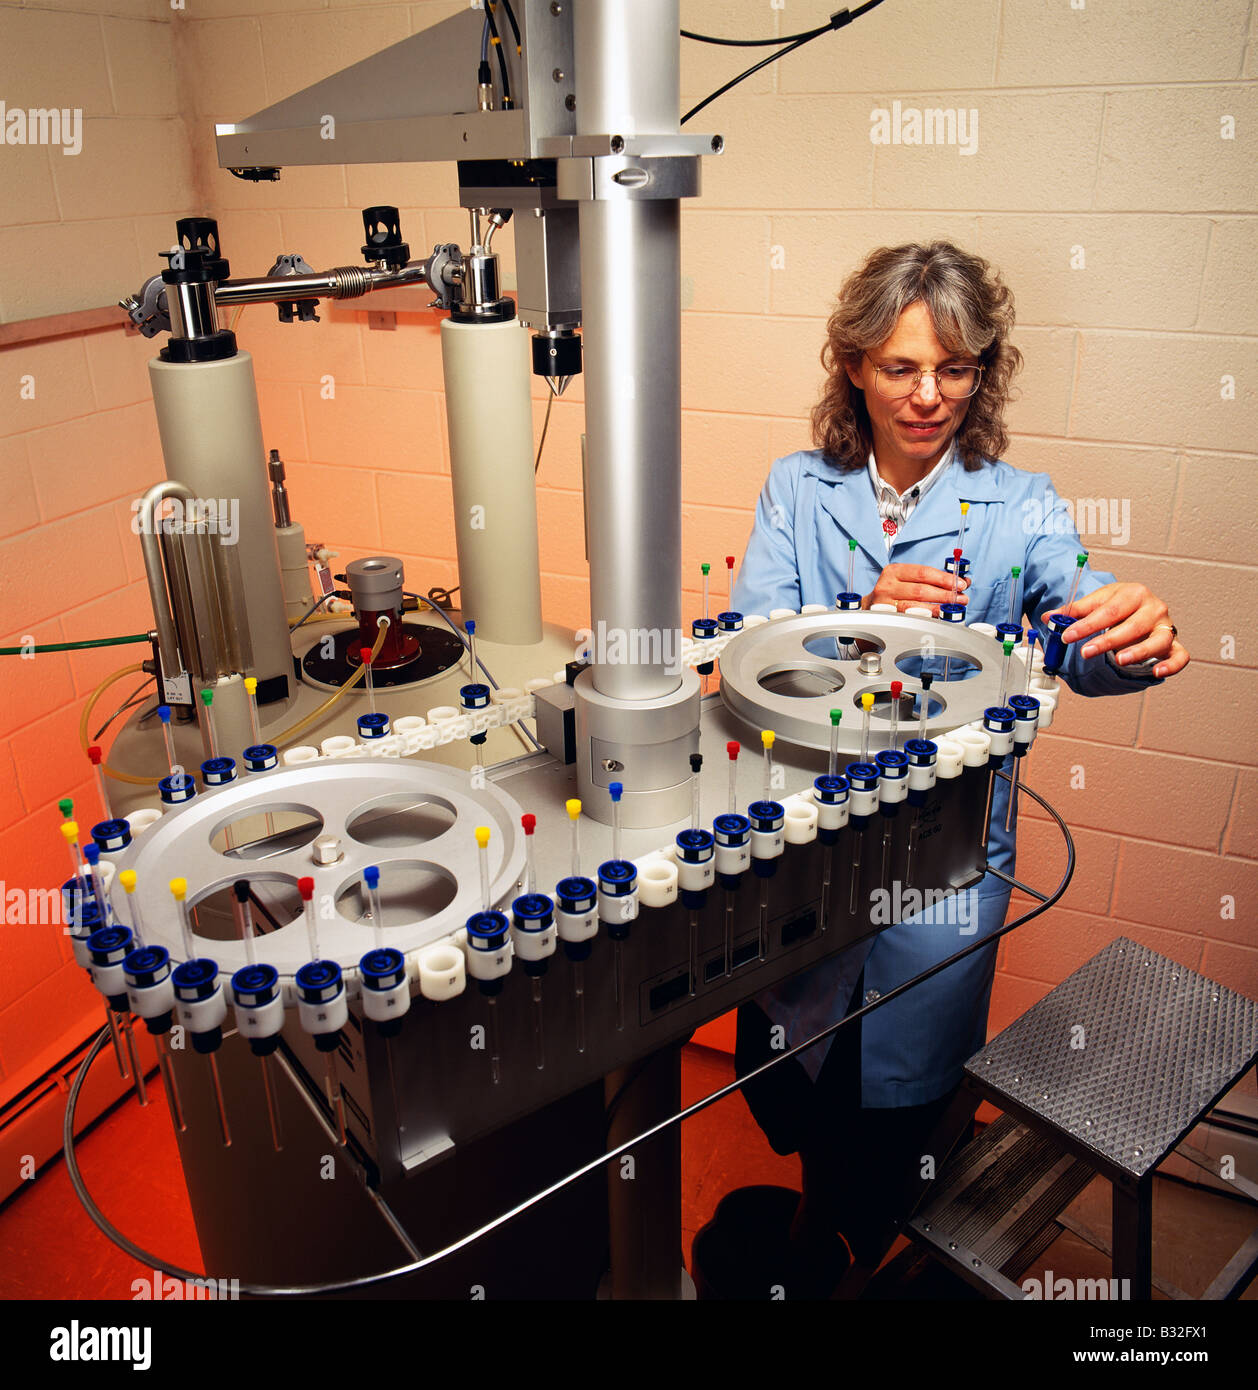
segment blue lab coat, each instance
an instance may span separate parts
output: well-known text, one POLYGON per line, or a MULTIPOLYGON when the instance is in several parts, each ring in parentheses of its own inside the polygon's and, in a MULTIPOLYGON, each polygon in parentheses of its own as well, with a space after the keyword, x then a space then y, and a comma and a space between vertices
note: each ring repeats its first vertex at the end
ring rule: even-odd
MULTIPOLYGON (((968 473, 956 456, 917 505, 888 551, 873 488, 866 469, 840 473, 818 451, 796 452, 775 462, 764 487, 731 602, 737 611, 762 614, 815 602, 833 607, 836 594, 846 589, 850 538, 857 540, 855 591, 867 595, 886 565, 908 563, 943 568, 955 545, 962 500, 970 503, 963 551, 971 564, 966 622, 1002 623, 1008 618, 1012 566, 1022 566, 1022 611, 1038 623, 1041 614, 1065 603, 1082 546, 1077 532, 1046 474, 1028 473, 996 461, 968 473)), ((964 1062, 983 1045, 997 949, 995 942, 866 1016, 862 1025, 862 1103, 868 1107, 919 1106, 944 1094, 960 1080, 964 1062)), ((757 997, 771 1021, 783 1025, 792 1047, 844 1015, 863 967, 865 998, 893 987, 1004 924, 1010 887, 991 874, 969 890, 964 912, 944 901, 757 997)), ((1159 682, 1124 670, 1103 655, 1084 661, 1078 643, 1069 645, 1062 677, 1072 690, 1086 696, 1128 693, 1159 682)), ((1003 829, 1009 786, 997 778, 988 863, 1012 876, 1015 872, 1014 836, 1003 829)), ((800 1056, 815 1081, 829 1046, 829 1039, 800 1056)), ((1112 575, 1085 569, 1080 595, 1113 581, 1112 575)))

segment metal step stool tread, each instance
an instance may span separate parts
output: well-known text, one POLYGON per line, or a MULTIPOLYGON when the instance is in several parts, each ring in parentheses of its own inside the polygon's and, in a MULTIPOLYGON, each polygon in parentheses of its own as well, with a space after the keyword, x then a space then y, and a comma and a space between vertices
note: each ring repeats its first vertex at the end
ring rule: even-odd
POLYGON ((1087 1164, 1070 1156, 1058 1143, 1003 1114, 946 1164, 909 1225, 914 1234, 932 1244, 938 1254, 962 1267, 978 1259, 1007 1278, 1017 1275, 1045 1244, 1040 1238, 1049 1230, 1049 1241, 1061 1232, 1053 1220, 1095 1176, 1087 1164))
POLYGON ((999 1106, 1010 1106, 1040 1125, 1058 1131, 1107 1174, 1138 1179, 1160 1163, 1258 1056, 1258 1003, 1126 938, 1117 938, 996 1037, 966 1064, 967 1075, 999 1106))

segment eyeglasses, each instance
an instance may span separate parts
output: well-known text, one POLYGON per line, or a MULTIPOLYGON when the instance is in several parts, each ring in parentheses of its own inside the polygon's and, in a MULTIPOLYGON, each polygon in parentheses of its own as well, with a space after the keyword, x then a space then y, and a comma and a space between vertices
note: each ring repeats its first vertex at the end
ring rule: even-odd
POLYGON ((906 365, 879 366, 875 364, 875 387, 879 395, 889 399, 907 398, 917 391, 924 375, 933 375, 939 395, 951 399, 965 399, 975 394, 980 385, 983 367, 975 365, 948 364, 938 369, 925 371, 906 365))

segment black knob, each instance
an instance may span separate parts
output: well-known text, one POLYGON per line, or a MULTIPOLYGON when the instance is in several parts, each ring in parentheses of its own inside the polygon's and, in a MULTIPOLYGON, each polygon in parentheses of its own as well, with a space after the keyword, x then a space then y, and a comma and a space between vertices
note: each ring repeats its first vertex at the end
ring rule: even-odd
POLYGON ((365 208, 362 213, 364 227, 365 243, 361 249, 366 260, 370 263, 383 263, 393 268, 404 266, 410 259, 409 246, 401 238, 399 211, 396 207, 383 205, 365 208))
POLYGON ((161 274, 166 284, 220 282, 227 279, 230 273, 229 262, 222 256, 216 219, 190 216, 176 221, 177 247, 162 254, 169 259, 170 267, 161 274))

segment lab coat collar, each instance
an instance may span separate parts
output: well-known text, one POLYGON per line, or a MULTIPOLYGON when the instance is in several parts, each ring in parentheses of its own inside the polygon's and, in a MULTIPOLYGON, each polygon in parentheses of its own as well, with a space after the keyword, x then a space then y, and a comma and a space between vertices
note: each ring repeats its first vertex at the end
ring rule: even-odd
POLYGON ((806 466, 822 483, 818 494, 819 502, 847 537, 853 537, 880 570, 894 560, 895 549, 906 542, 956 534, 960 519, 959 502, 999 502, 1003 500, 996 481, 994 464, 985 461, 981 469, 968 473, 957 457, 914 508, 889 555, 875 498, 866 468, 840 472, 819 453, 812 456, 806 466))
MULTIPOLYGON (((985 461, 981 468, 973 472, 966 471, 960 459, 954 455, 952 464, 920 500, 896 538, 897 545, 944 536, 956 537, 961 517, 960 503, 1002 502, 1003 498, 996 482, 996 466, 985 461)), ((971 513, 967 521, 974 524, 979 519, 971 513)))

